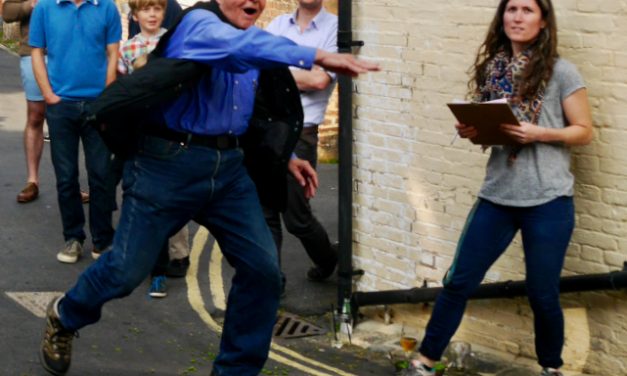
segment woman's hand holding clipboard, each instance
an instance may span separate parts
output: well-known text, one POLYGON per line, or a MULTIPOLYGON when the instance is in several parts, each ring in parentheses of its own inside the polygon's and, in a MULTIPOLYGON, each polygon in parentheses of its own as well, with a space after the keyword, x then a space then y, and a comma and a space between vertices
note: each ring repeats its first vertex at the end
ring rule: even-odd
POLYGON ((498 100, 487 102, 478 103, 466 102, 455 102, 447 104, 459 123, 456 127, 461 137, 470 139, 471 143, 482 145, 510 145, 520 143, 517 136, 512 131, 511 127, 520 127, 520 124, 506 100, 498 100), (504 128, 500 126, 505 123, 510 128, 504 128))

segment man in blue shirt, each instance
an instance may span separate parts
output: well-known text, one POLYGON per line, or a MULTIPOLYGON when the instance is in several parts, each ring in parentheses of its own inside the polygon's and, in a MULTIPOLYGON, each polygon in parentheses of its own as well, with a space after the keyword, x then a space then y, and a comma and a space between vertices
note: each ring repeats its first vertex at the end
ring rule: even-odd
MULTIPOLYGON (((307 278, 318 283, 329 277, 333 272, 337 263, 337 249, 332 245, 325 229, 313 214, 309 201, 295 179, 288 178, 286 211, 281 212, 264 205, 264 212, 279 253, 279 263, 281 264, 282 231, 281 218, 282 216, 287 231, 298 238, 314 264, 307 273, 307 278)), ((300 45, 314 47, 330 52, 337 52, 338 18, 323 7, 323 0, 299 0, 299 6, 295 12, 278 16, 265 29, 273 34, 286 37, 300 45)), ((294 152, 300 158, 306 160, 315 168, 317 164, 318 126, 323 122, 329 99, 335 86, 335 75, 319 67, 309 70, 292 68, 291 72, 301 93, 300 95, 304 114, 304 127, 294 152)))
POLYGON ((34 9, 30 23, 29 45, 33 48, 31 54, 34 74, 47 106, 46 115, 51 141, 51 155, 56 177, 59 208, 61 213, 65 246, 57 255, 58 261, 66 263, 76 263, 81 256, 83 242, 86 236, 83 229, 85 221, 78 179, 79 140, 82 141, 91 196, 89 211, 89 224, 95 254, 110 246, 113 236, 111 195, 108 181, 110 154, 96 130, 90 126, 84 124, 80 117, 84 104, 97 97, 107 85, 115 79, 116 71, 118 43, 121 37, 121 23, 117 8, 112 0, 40 0, 34 9), (47 63, 44 58, 46 50, 48 58, 47 63))
MULTIPOLYGON (((308 68, 316 64, 336 72, 355 75, 378 69, 376 65, 354 59, 351 55, 331 53, 297 45, 287 39, 276 37, 253 26, 265 6, 266 0, 218 0, 207 5, 212 9, 194 9, 185 15, 166 43, 165 57, 193 60, 210 66, 211 73, 164 110, 167 129, 152 133, 147 129, 141 140, 139 151, 125 167, 122 211, 112 250, 105 253, 80 276, 76 284, 64 296, 51 301, 47 311, 47 323, 40 354, 42 365, 54 375, 63 375, 69 369, 71 358, 71 342, 77 330, 99 320, 102 307, 109 300, 126 296, 148 276, 165 241, 191 219, 208 228, 218 243, 226 258, 236 270, 228 300, 220 351, 214 363, 212 375, 258 376, 267 358, 279 300, 280 275, 274 243, 264 219, 256 189, 245 168, 239 138, 246 130, 252 114, 260 68, 273 68, 291 65, 308 68)), ((318 183, 315 172, 307 162, 294 158, 288 168, 311 197, 318 183)))

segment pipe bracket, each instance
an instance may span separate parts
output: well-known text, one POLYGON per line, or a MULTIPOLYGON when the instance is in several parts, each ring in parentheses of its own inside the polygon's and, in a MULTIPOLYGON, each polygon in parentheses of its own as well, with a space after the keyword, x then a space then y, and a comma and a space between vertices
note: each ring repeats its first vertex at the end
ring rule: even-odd
POLYGON ((357 276, 363 276, 365 273, 366 272, 362 269, 355 269, 348 273, 344 272, 339 272, 337 273, 339 277, 346 278, 351 278, 357 276))
POLYGON ((338 34, 337 45, 339 51, 344 51, 349 50, 353 47, 361 47, 365 45, 364 41, 360 40, 352 40, 352 32, 348 31, 339 31, 338 34))
POLYGON ((351 41, 343 42, 338 42, 338 49, 341 50, 345 49, 349 49, 353 47, 361 47, 365 45, 365 42, 360 40, 349 40, 351 41))

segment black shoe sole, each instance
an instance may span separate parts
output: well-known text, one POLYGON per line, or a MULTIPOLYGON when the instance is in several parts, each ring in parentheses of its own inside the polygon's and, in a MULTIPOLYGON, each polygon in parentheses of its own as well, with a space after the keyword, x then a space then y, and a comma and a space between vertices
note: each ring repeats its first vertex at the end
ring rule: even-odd
POLYGON ((165 273, 166 277, 177 278, 181 278, 186 277, 187 272, 189 268, 189 261, 185 262, 179 262, 174 265, 176 266, 172 266, 171 263, 167 267, 165 273))
POLYGON ((40 363, 45 370, 49 373, 55 376, 62 376, 66 375, 67 371, 63 372, 60 372, 53 369, 48 366, 45 360, 45 356, 44 353, 43 348, 40 347, 39 353, 39 357, 40 363))
POLYGON ((187 271, 187 269, 185 272, 175 271, 166 271, 165 276, 171 278, 182 278, 186 277, 187 271))
POLYGON ((307 279, 312 282, 323 282, 327 280, 334 274, 335 270, 335 265, 332 269, 324 271, 320 271, 321 268, 317 267, 315 267, 309 270, 307 274, 307 279), (311 276, 310 273, 314 270, 318 270, 317 275, 315 276, 311 276))

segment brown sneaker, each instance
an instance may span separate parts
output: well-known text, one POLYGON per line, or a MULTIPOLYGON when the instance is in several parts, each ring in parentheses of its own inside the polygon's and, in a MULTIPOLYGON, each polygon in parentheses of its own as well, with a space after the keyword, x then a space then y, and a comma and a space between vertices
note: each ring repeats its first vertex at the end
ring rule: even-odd
POLYGON ((70 368, 71 362, 72 342, 73 338, 78 336, 77 332, 70 331, 64 328, 60 320, 58 312, 58 304, 62 297, 57 297, 50 302, 47 308, 46 315, 46 326, 40 349, 40 362, 44 369, 53 375, 58 376, 65 375, 70 368))
POLYGON ((93 248, 91 252, 92 258, 95 260, 97 260, 103 253, 111 250, 112 249, 112 245, 110 245, 103 249, 100 249, 95 246, 93 248))
POLYGON ((103 252, 104 251, 94 246, 91 252, 91 255, 94 260, 97 260, 102 254, 103 252))
POLYGON ((18 194, 17 198, 17 202, 20 203, 27 203, 33 201, 38 198, 39 191, 38 186, 36 183, 32 182, 28 182, 27 184, 22 191, 18 194))

